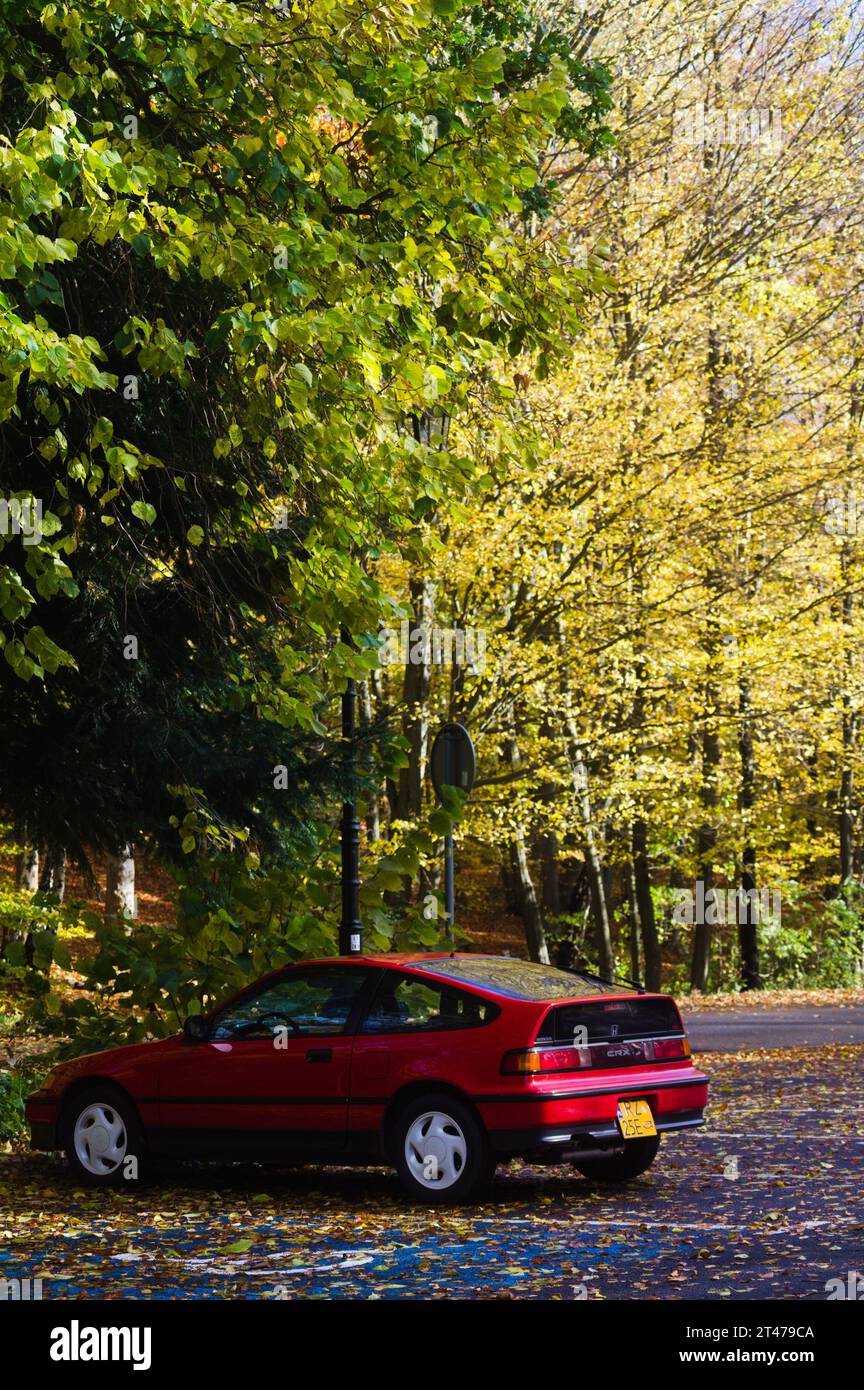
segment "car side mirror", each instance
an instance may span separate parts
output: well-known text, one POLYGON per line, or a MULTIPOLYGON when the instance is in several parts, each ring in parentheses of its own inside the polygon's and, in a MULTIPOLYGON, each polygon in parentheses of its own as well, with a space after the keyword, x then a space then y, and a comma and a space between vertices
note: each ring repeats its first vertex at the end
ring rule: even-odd
POLYGON ((183 1035, 186 1041, 194 1043, 199 1043, 207 1040, 209 1036, 209 1025, 207 1019, 200 1015, 191 1015, 186 1018, 183 1028, 183 1035))

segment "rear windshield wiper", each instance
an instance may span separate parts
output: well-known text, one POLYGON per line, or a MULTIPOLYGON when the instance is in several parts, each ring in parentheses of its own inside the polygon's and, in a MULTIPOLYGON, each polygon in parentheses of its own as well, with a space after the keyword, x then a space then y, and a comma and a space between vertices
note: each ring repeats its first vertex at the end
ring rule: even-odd
POLYGON ((647 990, 642 982, 622 977, 609 978, 585 969, 570 967, 566 967, 566 972, 613 987, 623 985, 636 990, 640 994, 644 994, 647 990))

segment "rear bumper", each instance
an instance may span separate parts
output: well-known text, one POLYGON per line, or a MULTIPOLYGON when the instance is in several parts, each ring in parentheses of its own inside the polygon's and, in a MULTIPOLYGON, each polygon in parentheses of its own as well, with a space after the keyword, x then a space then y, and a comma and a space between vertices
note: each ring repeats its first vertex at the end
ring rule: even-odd
MULTIPOLYGON (((536 1153, 547 1161, 555 1161, 574 1150, 585 1156, 587 1151, 597 1149, 607 1150, 625 1146, 617 1124, 598 1122, 566 1127, 552 1126, 530 1129, 494 1131, 489 1135, 495 1153, 527 1154, 536 1153)), ((695 1128, 705 1124, 702 1110, 681 1112, 677 1117, 654 1120, 658 1133, 695 1128)))
POLYGON ((494 1150, 499 1154, 535 1152, 548 1154, 593 1146, 604 1147, 623 1143, 617 1122, 618 1100, 643 1099, 649 1104, 658 1133, 694 1128, 703 1123, 703 1113, 708 1100, 708 1079, 693 1067, 679 1069, 677 1075, 660 1075, 652 1069, 637 1076, 619 1077, 617 1086, 597 1079, 594 1084, 542 1090, 530 1086, 518 1093, 483 1096, 478 1106, 494 1150))
POLYGON ((30 1130, 30 1148, 40 1150, 52 1150, 60 1148, 57 1131, 58 1127, 59 1101, 40 1092, 35 1092, 25 1099, 25 1118, 30 1130))

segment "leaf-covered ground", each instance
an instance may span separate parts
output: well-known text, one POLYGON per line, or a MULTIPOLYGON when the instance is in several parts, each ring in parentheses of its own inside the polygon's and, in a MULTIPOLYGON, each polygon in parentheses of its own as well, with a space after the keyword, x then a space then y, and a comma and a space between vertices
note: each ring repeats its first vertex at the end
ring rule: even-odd
POLYGON ((860 1268, 864 1243, 864 1048, 837 1046, 700 1058, 714 1080, 710 1124, 704 1131, 665 1139, 653 1170, 624 1190, 598 1190, 567 1169, 500 1168, 490 1199, 479 1207, 430 1212, 405 1201, 392 1175, 382 1170, 173 1167, 140 1192, 82 1192, 66 1177, 59 1162, 39 1156, 0 1157, 0 1276, 42 1277, 44 1298, 561 1298, 826 1298, 826 1281, 860 1268))
POLYGON ((683 1010, 701 1013, 710 1012, 775 1011, 779 1009, 828 1008, 861 1008, 864 1003, 864 992, 859 988, 788 988, 771 990, 767 989, 742 992, 720 992, 712 994, 691 993, 676 995, 683 1010))

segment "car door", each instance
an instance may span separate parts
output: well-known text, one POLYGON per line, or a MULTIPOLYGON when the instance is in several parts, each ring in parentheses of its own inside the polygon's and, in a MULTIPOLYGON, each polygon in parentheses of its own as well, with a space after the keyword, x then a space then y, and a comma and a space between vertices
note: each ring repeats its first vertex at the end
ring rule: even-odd
POLYGON ((349 1111, 349 1129, 355 1144, 381 1130, 388 1104, 395 1091, 405 1084, 421 1081, 453 1083, 462 1086, 466 1076, 466 1031, 481 1028, 500 1014, 499 1006, 480 995, 454 987, 448 982, 390 968, 381 972, 378 982, 370 989, 354 1043, 351 1073, 351 1101, 349 1111))
POLYGON ((165 1149, 201 1152, 251 1151, 291 1147, 313 1151, 341 1148, 345 1143, 352 1034, 370 972, 361 965, 335 963, 290 968, 256 985, 212 1016, 207 1041, 181 1045, 160 1074, 160 1126, 165 1149))

